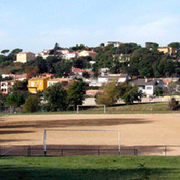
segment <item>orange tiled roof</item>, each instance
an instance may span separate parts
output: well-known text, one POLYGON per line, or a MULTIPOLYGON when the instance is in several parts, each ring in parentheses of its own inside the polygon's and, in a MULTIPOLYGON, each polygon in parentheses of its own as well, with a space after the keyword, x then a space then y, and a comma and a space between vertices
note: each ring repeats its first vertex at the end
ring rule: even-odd
POLYGON ((172 78, 167 78, 169 79, 162 79, 162 81, 166 84, 172 81, 172 78))
POLYGON ((85 71, 79 68, 73 68, 72 67, 71 72, 83 72, 85 71))
POLYGON ((53 78, 55 79, 51 79, 47 81, 57 81, 61 82, 66 81, 70 82, 71 81, 75 81, 73 79, 65 78, 53 78))
POLYGON ((21 53, 17 53, 20 54, 28 54, 33 52, 19 52, 21 53))
POLYGON ((48 79, 50 77, 32 77, 32 78, 28 80, 39 80, 48 79))

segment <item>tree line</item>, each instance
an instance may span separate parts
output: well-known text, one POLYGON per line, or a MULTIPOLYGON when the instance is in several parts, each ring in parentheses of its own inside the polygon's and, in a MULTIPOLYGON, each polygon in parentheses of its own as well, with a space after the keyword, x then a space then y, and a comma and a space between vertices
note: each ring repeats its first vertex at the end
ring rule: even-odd
MULTIPOLYGON (((35 76, 42 73, 46 72, 55 74, 55 78, 56 77, 68 76, 72 67, 84 69, 91 68, 94 73, 95 78, 99 75, 99 68, 109 68, 110 73, 127 73, 131 76, 140 77, 142 78, 147 77, 169 77, 175 75, 180 76, 180 42, 173 42, 167 45, 170 47, 175 48, 175 54, 171 55, 162 53, 158 51, 158 44, 151 42, 146 42, 146 47, 144 48, 136 43, 122 43, 119 47, 115 47, 111 44, 105 47, 103 43, 97 47, 88 48, 83 45, 77 45, 68 49, 73 50, 93 50, 98 53, 95 64, 91 67, 90 61, 93 59, 90 57, 78 57, 71 60, 67 60, 61 59, 61 55, 56 52, 63 49, 56 43, 54 47, 49 54, 46 60, 41 57, 36 57, 36 59, 23 64, 21 69, 11 69, 11 73, 16 73, 16 74, 24 72, 28 74, 29 77, 35 76), (121 60, 119 59, 120 55, 123 55, 121 60)), ((17 48, 11 51, 6 49, 1 51, 0 60, 0 68, 3 68, 13 63, 16 54, 22 51, 22 49, 17 48)))
POLYGON ((69 85, 68 89, 65 89, 61 83, 58 83, 52 86, 50 86, 43 91, 41 92, 37 92, 37 94, 32 94, 27 91, 27 81, 17 81, 14 85, 10 94, 6 95, 0 94, 0 108, 2 109, 4 105, 11 107, 13 113, 16 107, 21 107, 22 105, 24 113, 25 112, 35 112, 40 110, 40 109, 44 111, 63 111, 71 109, 76 109, 77 105, 82 105, 85 95, 85 86, 82 80, 78 80, 76 79, 73 83, 69 85))
POLYGON ((113 45, 103 46, 102 46, 97 49, 98 55, 96 59, 96 64, 94 64, 93 70, 95 73, 97 77, 98 73, 97 73, 99 68, 109 68, 110 73, 127 73, 131 76, 141 77, 142 78, 147 77, 151 78, 154 77, 158 78, 159 77, 169 77, 175 74, 176 76, 180 76, 180 50, 180 43, 177 42, 171 43, 167 46, 175 48, 175 54, 171 55, 162 53, 164 52, 158 52, 158 46, 160 46, 156 43, 147 42, 146 44, 146 48, 142 48, 142 47, 135 43, 128 43, 122 44, 121 43, 119 47, 114 47, 113 45), (124 59, 120 61, 119 58, 121 54, 123 54, 122 58, 124 58, 124 59))

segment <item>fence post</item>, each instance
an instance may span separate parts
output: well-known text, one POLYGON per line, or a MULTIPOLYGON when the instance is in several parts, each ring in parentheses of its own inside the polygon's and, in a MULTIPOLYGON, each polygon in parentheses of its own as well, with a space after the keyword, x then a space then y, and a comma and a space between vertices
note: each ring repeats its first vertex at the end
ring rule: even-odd
POLYGON ((98 155, 100 155, 100 150, 98 148, 98 155))
POLYGON ((63 149, 61 149, 61 156, 63 156, 63 149))
POLYGON ((134 149, 134 155, 138 155, 138 150, 135 146, 134 149))
POLYGON ((165 157, 166 155, 166 150, 167 150, 165 145, 165 157))
POLYGON ((31 146, 29 146, 27 150, 28 152, 28 156, 31 156, 31 146))

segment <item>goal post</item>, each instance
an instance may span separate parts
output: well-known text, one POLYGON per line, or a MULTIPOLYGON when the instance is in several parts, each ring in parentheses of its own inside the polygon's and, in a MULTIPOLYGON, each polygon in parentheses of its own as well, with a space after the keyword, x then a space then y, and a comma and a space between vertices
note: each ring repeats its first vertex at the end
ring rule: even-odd
POLYGON ((93 132, 98 131, 114 131, 118 133, 118 150, 120 156, 121 153, 121 147, 120 142, 121 144, 120 139, 120 130, 108 129, 95 129, 97 130, 91 129, 44 129, 43 145, 43 148, 44 156, 46 156, 47 146, 47 131, 95 131, 93 132))
POLYGON ((103 111, 105 115, 106 111, 106 105, 102 105, 104 104, 100 105, 77 105, 77 114, 79 114, 79 109, 80 111, 79 107, 103 107, 103 111))

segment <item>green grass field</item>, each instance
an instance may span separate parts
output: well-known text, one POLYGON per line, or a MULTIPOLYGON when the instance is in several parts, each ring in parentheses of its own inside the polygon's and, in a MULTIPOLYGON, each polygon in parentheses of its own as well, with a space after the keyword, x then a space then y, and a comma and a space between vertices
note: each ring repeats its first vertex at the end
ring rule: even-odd
MULTIPOLYGON (((170 111, 168 107, 168 103, 166 102, 162 102, 164 103, 144 103, 129 105, 119 105, 110 107, 106 107, 106 114, 154 114, 175 113, 179 113, 180 111, 180 109, 176 111, 170 111)), ((103 107, 93 107, 82 110, 82 109, 79 110, 79 114, 103 114, 104 112, 104 111, 103 107)), ((77 111, 59 111, 57 112, 44 112, 26 113, 16 113, 19 115, 30 115, 35 114, 33 115, 50 114, 77 114, 77 111)), ((7 115, 5 114, 0 114, 0 116, 7 115)), ((11 114, 6 114, 9 115, 11 114)), ((13 115, 15 115, 14 113, 13 115)))
POLYGON ((26 179, 30 180, 35 179, 41 180, 42 179, 73 180, 71 179, 78 180, 103 180, 108 179, 119 180, 123 179, 132 180, 143 180, 150 179, 154 180, 159 179, 180 179, 180 157, 168 157, 146 156, 148 157, 140 156, 141 157, 135 156, 79 156, 73 157, 0 157, 0 180, 22 179, 26 179))

